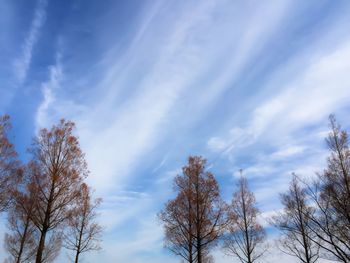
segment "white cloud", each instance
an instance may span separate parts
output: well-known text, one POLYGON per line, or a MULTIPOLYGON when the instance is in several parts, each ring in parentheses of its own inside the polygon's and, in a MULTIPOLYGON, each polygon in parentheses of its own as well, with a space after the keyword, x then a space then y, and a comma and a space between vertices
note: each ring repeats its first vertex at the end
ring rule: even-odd
MULTIPOLYGON (((306 124, 319 124, 319 122, 327 123, 327 115, 341 109, 350 102, 350 90, 348 86, 348 73, 350 69, 350 41, 347 41, 328 54, 318 54, 304 63, 308 65, 301 69, 298 75, 292 74, 288 84, 282 83, 274 84, 280 86, 277 90, 277 94, 268 99, 266 99, 258 106, 253 109, 251 114, 251 118, 246 127, 236 127, 232 130, 242 130, 241 135, 230 131, 227 136, 220 137, 216 136, 209 139, 208 144, 210 146, 216 142, 216 148, 225 149, 226 152, 230 152, 234 147, 246 147, 260 140, 265 142, 268 140, 272 143, 278 139, 284 141, 279 141, 281 149, 275 153, 275 157, 283 157, 282 155, 296 154, 302 152, 304 146, 291 146, 293 147, 285 150, 285 144, 291 143, 294 139, 300 139, 294 137, 296 132, 304 128, 306 124)), ((325 134, 320 133, 316 139, 325 134)))
POLYGON ((254 111, 252 126, 256 134, 264 132, 270 132, 273 134, 275 130, 279 131, 279 127, 282 127, 284 132, 291 132, 295 129, 301 128, 308 123, 313 123, 325 119, 331 113, 347 105, 350 100, 350 90, 347 84, 348 80, 348 73, 350 69, 350 41, 348 40, 331 52, 320 56, 313 59, 306 69, 302 69, 298 76, 294 75, 289 84, 282 86, 282 92, 263 104, 254 111))
POLYGON ((47 4, 47 0, 38 0, 38 3, 34 13, 34 17, 31 24, 28 34, 24 41, 22 49, 22 53, 20 57, 14 61, 14 66, 15 74, 19 83, 22 84, 25 80, 27 76, 27 73, 29 69, 32 58, 32 54, 34 46, 37 42, 40 35, 40 30, 43 25, 45 21, 46 15, 46 11, 45 11, 47 4))
POLYGON ((94 262, 108 262, 112 260, 118 262, 128 262, 132 263, 149 262, 164 262, 165 259, 168 262, 178 262, 177 259, 167 255, 161 256, 161 252, 163 249, 162 241, 163 237, 163 231, 161 226, 155 217, 144 214, 143 216, 138 218, 139 222, 137 226, 138 230, 135 234, 120 236, 116 235, 111 239, 105 241, 103 245, 104 249, 104 253, 101 255, 93 255, 89 258, 94 262))
POLYGON ((222 138, 218 137, 214 137, 210 138, 207 144, 210 149, 217 152, 223 152, 225 153, 233 151, 235 149, 239 148, 243 146, 245 147, 251 144, 253 141, 251 137, 253 134, 247 130, 237 127, 235 127, 229 131, 229 133, 226 137, 222 138))
MULTIPOLYGON (((163 129, 168 121, 168 117, 172 110, 177 108, 178 103, 182 96, 190 96, 198 91, 189 89, 194 82, 201 78, 210 65, 207 61, 215 60, 217 53, 221 53, 220 49, 213 49, 215 35, 210 37, 206 35, 208 30, 222 38, 223 31, 215 32, 217 26, 213 26, 214 15, 227 1, 212 2, 208 1, 185 10, 178 16, 182 17, 171 23, 162 37, 153 34, 158 30, 159 25, 155 25, 160 18, 152 13, 151 23, 147 17, 149 25, 146 30, 148 34, 154 35, 153 40, 137 36, 142 46, 134 44, 132 48, 135 54, 158 41, 163 41, 154 62, 149 69, 146 77, 136 85, 137 92, 119 105, 115 105, 122 84, 128 85, 123 74, 129 72, 124 69, 121 76, 115 71, 120 69, 115 61, 110 65, 106 77, 102 82, 104 86, 108 85, 112 87, 100 98, 93 111, 89 111, 86 116, 81 116, 78 122, 80 129, 86 129, 80 135, 92 173, 91 182, 98 188, 107 188, 125 183, 126 178, 132 176, 132 172, 138 159, 153 148, 164 133, 163 129), (102 125, 96 125, 103 119, 108 121, 102 125), (203 35, 202 39, 195 39, 195 35, 203 35), (102 159, 98 157, 102 155, 106 157, 102 159), (170 34, 168 28, 173 28, 170 34)), ((206 95, 213 91, 217 93, 219 87, 225 86, 220 76, 217 81, 210 86, 210 90, 201 93, 201 97, 192 102, 196 109, 203 108, 213 100, 206 100, 206 95)), ((250 32, 242 47, 249 42, 252 46, 254 41, 271 29, 274 24, 270 20, 264 27, 257 29, 257 33, 250 32)), ((238 70, 249 58, 247 49, 246 55, 235 62, 234 69, 238 70)), ((203 112, 194 110, 190 116, 184 112, 183 121, 189 118, 195 119, 195 115, 200 116, 203 112)), ((138 64, 132 56, 126 66, 126 70, 131 70, 138 64)), ((225 82, 229 81, 232 76, 232 70, 225 78, 225 82)), ((223 26, 227 28, 231 25, 226 21, 222 19, 223 26)), ((227 38, 227 44, 235 40, 234 36, 227 38)))
POLYGON ((182 170, 180 168, 169 171, 165 172, 166 173, 161 173, 159 177, 156 181, 156 184, 161 185, 162 185, 166 184, 170 182, 178 175, 182 173, 182 170))
POLYGON ((271 158, 276 159, 282 159, 290 157, 301 154, 302 153, 305 151, 305 146, 295 145, 291 145, 293 146, 285 146, 284 148, 273 153, 272 152, 271 158))
POLYGON ((100 223, 105 227, 107 232, 114 231, 119 227, 128 222, 128 220, 135 218, 139 215, 145 213, 151 206, 154 201, 148 194, 144 193, 125 191, 121 192, 111 196, 105 196, 103 200, 102 206, 99 210, 101 214, 100 219, 101 217, 100 223))
POLYGON ((62 66, 60 60, 60 56, 59 52, 56 56, 56 64, 49 67, 49 79, 47 82, 43 83, 41 87, 43 96, 43 100, 39 106, 37 110, 36 117, 36 130, 39 130, 41 128, 45 128, 49 125, 51 125, 53 121, 52 117, 52 108, 54 108, 53 104, 55 101, 55 93, 60 86, 60 82, 63 76, 62 66))
MULTIPOLYGON (((242 168, 243 170, 243 175, 250 179, 258 177, 264 177, 268 175, 273 173, 276 169, 273 164, 269 163, 271 162, 266 162, 264 163, 258 164, 253 166, 245 167, 247 168, 242 168)), ((239 178, 241 175, 239 170, 235 170, 233 174, 236 178, 239 178)))
POLYGON ((207 144, 208 144, 209 149, 211 149, 213 151, 217 152, 221 151, 227 147, 227 144, 222 138, 218 137, 213 137, 211 138, 210 138, 207 144))

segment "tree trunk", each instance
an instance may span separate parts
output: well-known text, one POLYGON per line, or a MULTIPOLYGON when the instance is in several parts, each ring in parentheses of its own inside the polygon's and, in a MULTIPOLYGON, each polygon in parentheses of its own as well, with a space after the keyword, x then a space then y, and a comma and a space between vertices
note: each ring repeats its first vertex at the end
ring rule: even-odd
POLYGON ((309 246, 307 240, 307 235, 306 231, 304 227, 304 221, 302 212, 303 210, 301 206, 301 200, 300 200, 298 192, 296 188, 294 188, 294 190, 296 194, 296 198, 298 209, 298 213, 300 225, 300 227, 303 243, 304 250, 306 263, 311 263, 311 256, 309 253, 309 246))
POLYGON ((75 263, 78 263, 79 256, 79 252, 77 251, 75 258, 75 263))
POLYGON ((193 263, 193 258, 192 243, 192 238, 190 238, 189 247, 189 263, 193 263))
POLYGON ((243 186, 241 190, 242 205, 244 224, 244 229, 246 241, 246 243, 247 259, 248 263, 252 263, 251 256, 252 250, 251 252, 250 243, 250 239, 248 231, 248 227, 246 211, 246 206, 244 197, 243 186))
POLYGON ((34 262, 38 263, 42 263, 42 257, 45 246, 45 241, 47 230, 48 229, 43 229, 43 231, 41 231, 40 241, 39 244, 36 257, 36 261, 34 262))
POLYGON ((51 207, 53 200, 53 196, 55 184, 53 183, 51 187, 49 199, 47 204, 47 208, 45 213, 45 217, 43 225, 41 232, 40 240, 37 252, 36 259, 36 263, 42 263, 42 257, 45 246, 45 243, 46 235, 49 229, 50 216, 51 212, 51 207))
POLYGON ((29 219, 28 217, 26 223, 25 227, 21 241, 20 246, 20 248, 16 262, 17 263, 21 263, 21 259, 23 251, 26 238, 27 234, 27 232, 29 224, 29 219))
POLYGON ((199 208, 200 210, 199 203, 199 175, 197 175, 196 178, 196 220, 197 244, 197 263, 202 263, 202 256, 201 239, 201 230, 200 213, 199 208))
POLYGON ((202 255, 201 242, 199 237, 197 240, 197 261, 198 263, 202 263, 202 255))

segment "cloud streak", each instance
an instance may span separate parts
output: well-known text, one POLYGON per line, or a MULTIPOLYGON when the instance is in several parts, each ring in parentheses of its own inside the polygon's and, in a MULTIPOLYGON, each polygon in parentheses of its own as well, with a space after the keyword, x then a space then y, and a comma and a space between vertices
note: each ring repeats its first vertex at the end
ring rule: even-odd
POLYGON ((60 87, 60 83, 63 76, 63 72, 59 52, 56 55, 56 64, 49 67, 49 79, 41 85, 41 89, 43 97, 43 99, 39 106, 37 110, 35 119, 36 125, 36 130, 38 130, 52 124, 53 122, 52 116, 54 112, 52 111, 56 108, 53 105, 56 99, 55 96, 55 92, 57 92, 60 87))
POLYGON ((40 34, 40 30, 45 22, 46 16, 46 12, 47 0, 38 0, 37 6, 36 6, 33 20, 32 20, 28 34, 24 41, 22 48, 20 57, 14 61, 14 69, 17 80, 20 85, 24 82, 27 76, 30 65, 31 64, 33 49, 39 38, 40 34))

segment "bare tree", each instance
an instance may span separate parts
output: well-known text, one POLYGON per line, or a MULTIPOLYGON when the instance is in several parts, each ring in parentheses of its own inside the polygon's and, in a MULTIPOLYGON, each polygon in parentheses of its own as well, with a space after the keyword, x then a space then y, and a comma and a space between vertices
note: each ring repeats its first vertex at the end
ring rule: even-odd
POLYGON ((64 237, 65 246, 66 248, 75 252, 75 258, 74 262, 77 263, 79 262, 79 256, 83 253, 87 252, 101 249, 100 244, 99 245, 102 231, 102 227, 96 222, 97 215, 96 210, 100 204, 102 200, 101 199, 91 200, 91 192, 89 188, 86 184, 82 184, 80 194, 76 200, 74 209, 71 210, 71 214, 68 220, 68 227, 65 232, 64 237))
POLYGON ((281 194, 281 201, 284 208, 283 212, 279 213, 271 219, 272 224, 282 232, 282 236, 279 240, 279 243, 281 251, 287 254, 298 258, 302 263, 313 263, 317 261, 319 257, 319 245, 312 240, 317 240, 316 234, 309 230, 310 219, 315 212, 315 208, 308 204, 306 189, 301 187, 297 177, 294 173, 293 178, 290 184, 289 190, 287 193, 281 194))
POLYGON ((13 144, 10 143, 8 137, 8 132, 11 127, 8 114, 0 117, 0 213, 8 208, 12 199, 12 191, 15 190, 22 177, 22 169, 20 163, 17 158, 17 154, 14 148, 13 144))
POLYGON ((57 240, 60 235, 58 231, 61 225, 66 222, 70 215, 69 211, 75 200, 79 195, 80 186, 84 177, 88 174, 86 163, 77 138, 73 134, 75 126, 72 122, 61 120, 58 125, 53 126, 50 130, 42 129, 36 139, 35 137, 31 151, 33 159, 30 165, 32 176, 31 182, 28 187, 29 191, 36 194, 35 211, 31 219, 40 232, 40 236, 36 254, 36 263, 43 263, 47 236, 57 240))
POLYGON ((191 263, 194 262, 203 263, 210 259, 209 251, 216 243, 218 239, 222 234, 227 222, 225 216, 227 207, 220 197, 219 187, 212 173, 206 171, 206 159, 196 156, 189 156, 188 165, 182 168, 184 174, 178 175, 175 179, 175 189, 178 193, 175 199, 168 202, 165 208, 160 214, 160 219, 164 222, 166 246, 177 255, 181 256, 184 260, 191 263))
POLYGON ((314 233, 317 238, 313 241, 319 244, 322 250, 321 256, 329 259, 344 262, 350 262, 350 178, 349 174, 350 170, 350 152, 347 132, 342 130, 336 121, 335 117, 331 114, 330 119, 330 126, 331 130, 326 141, 331 154, 329 158, 327 167, 322 173, 318 174, 318 179, 313 183, 308 185, 309 196, 317 210, 310 219, 309 229, 314 233))
POLYGON ((261 257, 267 251, 267 246, 265 242, 266 236, 264 228, 259 224, 258 219, 260 213, 256 205, 255 195, 249 190, 246 178, 245 179, 242 175, 238 182, 237 186, 238 190, 234 192, 229 214, 229 218, 231 222, 228 228, 228 232, 224 238, 224 250, 228 255, 232 255, 238 258, 241 262, 252 263, 261 257))

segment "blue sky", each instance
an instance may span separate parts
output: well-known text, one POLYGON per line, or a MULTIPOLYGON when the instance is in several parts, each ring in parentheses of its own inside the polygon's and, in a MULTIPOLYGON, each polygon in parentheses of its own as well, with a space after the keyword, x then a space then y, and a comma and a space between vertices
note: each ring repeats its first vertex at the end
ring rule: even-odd
MULTIPOLYGON (((249 1, 215 0, 191 1, 154 0, 102 1, 83 0, 65 1, 47 1, 1 0, 0 5, 0 114, 7 113, 12 117, 14 140, 22 159, 28 159, 26 151, 32 138, 41 127, 49 127, 63 117, 76 122, 82 147, 85 152, 91 174, 88 180, 104 200, 100 213, 100 223, 105 227, 103 251, 85 257, 85 262, 180 262, 162 247, 163 232, 155 215, 172 195, 172 179, 180 170, 189 154, 202 155, 208 159, 208 167, 217 177, 225 200, 230 200, 239 169, 243 168, 263 213, 262 220, 280 208, 277 194, 286 189, 292 171, 304 176, 312 176, 324 167, 327 154, 324 141, 327 131, 327 115, 334 113, 345 128, 350 129, 350 1, 297 1, 293 0, 249 1)), ((218 263, 234 262, 216 249, 213 253, 218 263)), ((273 248, 268 256, 269 262, 280 262, 281 256, 273 248)), ((1 239, 6 229, 3 222, 0 231, 1 239)), ((59 262, 67 262, 63 250, 59 262)), ((1 247, 0 260, 5 256, 1 247)), ((293 262, 287 257, 284 262, 293 262)))

